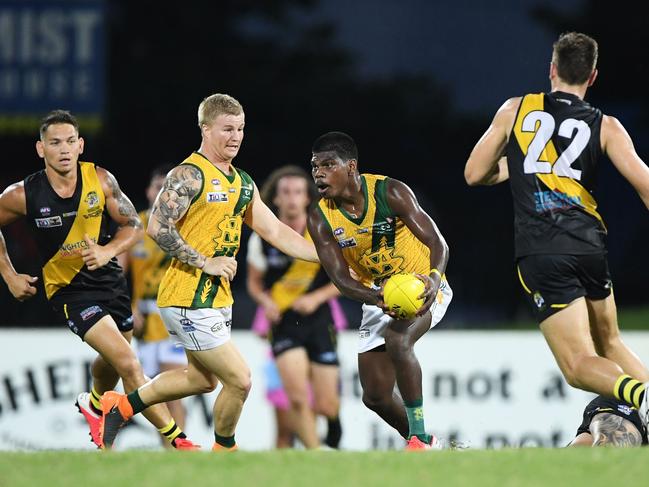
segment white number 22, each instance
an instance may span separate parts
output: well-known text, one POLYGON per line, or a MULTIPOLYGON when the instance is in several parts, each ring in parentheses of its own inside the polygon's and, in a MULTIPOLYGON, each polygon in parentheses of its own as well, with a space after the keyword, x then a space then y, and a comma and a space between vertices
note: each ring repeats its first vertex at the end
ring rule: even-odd
POLYGON ((570 166, 577 159, 588 144, 591 133, 590 127, 583 121, 570 118, 563 121, 559 127, 558 136, 571 139, 576 129, 577 132, 569 146, 563 152, 553 165, 548 162, 538 161, 541 154, 553 135, 556 124, 555 120, 548 112, 535 110, 526 115, 522 123, 522 132, 536 132, 529 146, 524 162, 524 170, 525 174, 543 173, 547 174, 553 172, 558 176, 568 177, 577 180, 581 179, 581 170, 574 169, 570 166), (539 125, 537 131, 537 121, 539 125))

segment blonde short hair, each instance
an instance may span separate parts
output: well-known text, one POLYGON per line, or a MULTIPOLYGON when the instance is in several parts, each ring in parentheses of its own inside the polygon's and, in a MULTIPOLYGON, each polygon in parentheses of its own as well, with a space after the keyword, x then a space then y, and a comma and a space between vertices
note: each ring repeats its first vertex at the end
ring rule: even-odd
POLYGON ((216 93, 218 94, 213 94, 203 99, 198 108, 198 126, 202 128, 202 125, 211 125, 218 116, 222 114, 233 115, 239 115, 244 112, 242 105, 234 98, 226 94, 216 93))

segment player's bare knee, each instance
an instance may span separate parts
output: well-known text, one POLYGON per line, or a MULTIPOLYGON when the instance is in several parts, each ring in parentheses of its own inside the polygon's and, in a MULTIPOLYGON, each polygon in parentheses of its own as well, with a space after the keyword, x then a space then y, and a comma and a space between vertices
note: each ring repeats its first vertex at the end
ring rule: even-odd
POLYGON ((241 373, 226 383, 224 383, 224 387, 229 388, 231 392, 242 398, 244 400, 247 398, 252 386, 251 380, 251 376, 249 371, 241 373))
POLYGON ((114 366, 114 367, 124 382, 128 383, 135 382, 139 382, 139 379, 143 377, 142 369, 140 364, 134 356, 130 357, 125 357, 120 359, 114 366))
POLYGON ((309 398, 307 393, 298 392, 300 393, 287 393, 288 398, 292 409, 300 411, 311 407, 310 403, 309 398))
POLYGON ((385 403, 390 400, 382 395, 374 394, 364 391, 362 397, 362 401, 365 406, 370 409, 374 410, 381 407, 385 403))
POLYGON ((388 355, 393 361, 397 361, 407 359, 413 352, 413 344, 404 336, 390 341, 386 340, 386 351, 388 355))
POLYGON ((602 354, 607 357, 614 352, 622 347, 623 344, 620 336, 618 332, 617 334, 612 334, 608 336, 601 338, 597 341, 597 345, 602 354))
POLYGON ((315 410, 316 414, 331 418, 337 416, 339 407, 338 406, 338 402, 334 400, 322 400, 316 402, 315 406, 315 410))
POLYGON ((592 364, 588 363, 591 356, 585 356, 575 357, 572 362, 563 367, 564 377, 567 383, 572 387, 582 389, 583 387, 583 382, 582 378, 586 368, 590 368, 592 364))
POLYGON ((202 377, 201 381, 195 381, 194 383, 196 387, 196 394, 207 394, 213 392, 217 387, 218 383, 218 379, 215 377, 202 377))
POLYGON ((243 383, 243 392, 245 393, 244 398, 244 399, 248 397, 249 394, 252 387, 252 385, 251 376, 249 372, 246 379, 243 383))

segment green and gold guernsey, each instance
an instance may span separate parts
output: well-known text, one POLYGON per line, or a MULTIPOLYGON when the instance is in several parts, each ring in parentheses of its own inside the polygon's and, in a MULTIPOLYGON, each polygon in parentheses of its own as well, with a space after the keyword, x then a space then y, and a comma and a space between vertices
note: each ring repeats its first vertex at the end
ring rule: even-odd
POLYGON ((380 175, 362 174, 361 181, 365 202, 363 213, 360 217, 354 218, 343 209, 337 206, 333 200, 321 198, 318 206, 323 218, 327 223, 345 258, 349 265, 358 275, 365 286, 378 285, 383 279, 400 272, 430 274, 430 249, 416 238, 404 223, 391 209, 387 201, 386 186, 388 178, 380 175))
POLYGON ((535 254, 566 254, 577 255, 602 253, 606 251, 605 244, 606 230, 602 219, 597 210, 597 204, 593 194, 596 182, 597 167, 601 154, 600 133, 602 113, 575 95, 558 92, 531 94, 523 96, 506 150, 511 189, 513 197, 515 221, 515 245, 517 257, 535 254))
MULTIPOLYGON (((235 256, 239 250, 243 220, 253 196, 254 186, 253 181, 247 173, 233 167, 232 175, 226 175, 198 152, 194 152, 182 164, 192 165, 201 171, 203 180, 202 188, 192 201, 185 215, 177 224, 178 231, 184 240, 192 247, 205 256, 235 256)), ((187 265, 173 258, 160 284, 158 295, 158 307, 216 308, 230 306, 233 302, 229 279, 210 275, 193 266, 187 265)))
POLYGON ((81 253, 86 248, 85 235, 102 246, 110 241, 109 218, 105 206, 105 196, 94 164, 89 162, 79 162, 77 169, 77 181, 75 191, 70 198, 62 198, 54 191, 49 182, 45 170, 29 175, 24 181, 26 204, 26 215, 34 235, 41 259, 44 286, 47 299, 84 300, 110 300, 119 295, 128 295, 127 285, 122 270, 114 257, 106 265, 91 271, 84 264, 81 253))

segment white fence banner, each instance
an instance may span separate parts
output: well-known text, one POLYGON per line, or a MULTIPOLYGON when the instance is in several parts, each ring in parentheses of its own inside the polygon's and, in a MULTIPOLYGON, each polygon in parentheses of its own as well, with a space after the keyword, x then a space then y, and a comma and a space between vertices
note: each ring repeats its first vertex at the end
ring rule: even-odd
MULTIPOLYGON (((570 388, 563 379, 540 332, 433 331, 417 342, 416 351, 422 366, 426 428, 440 437, 468 442, 473 448, 491 448, 527 446, 562 447, 573 438, 585 406, 594 395, 570 388)), ((0 356, 0 450, 92 449, 86 424, 74 405, 78 392, 89 389, 90 379, 88 368, 95 356, 93 350, 66 330, 0 329, 3 352, 0 356)), ((356 361, 356 332, 349 331, 338 337, 341 370, 343 449, 360 450, 402 448, 405 442, 362 403, 356 361)), ((240 448, 246 450, 271 449, 274 444, 274 414, 266 399, 263 369, 268 356, 268 346, 260 339, 247 331, 235 331, 232 338, 246 358, 253 374, 253 388, 244 408, 236 435, 240 448)), ((217 393, 184 399, 189 414, 185 430, 191 439, 209 449, 213 442, 211 410, 217 393)), ((135 421, 121 431, 115 445, 116 449, 141 448, 161 448, 156 431, 143 417, 136 417, 135 421)), ((645 361, 649 360, 649 333, 625 333, 625 340, 645 361)))

